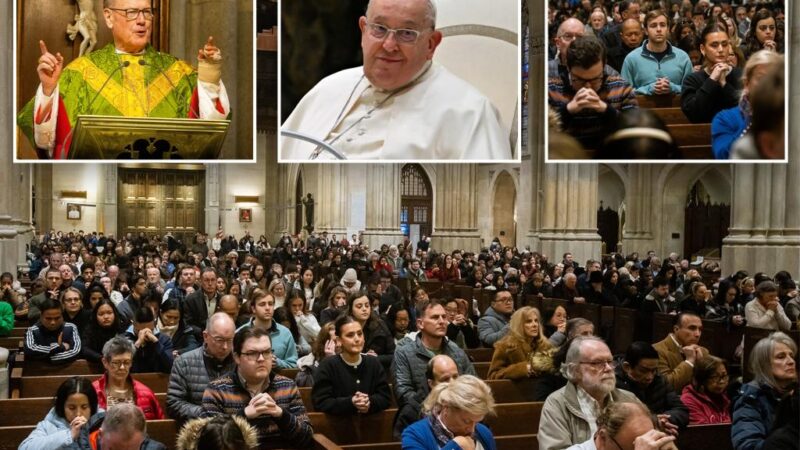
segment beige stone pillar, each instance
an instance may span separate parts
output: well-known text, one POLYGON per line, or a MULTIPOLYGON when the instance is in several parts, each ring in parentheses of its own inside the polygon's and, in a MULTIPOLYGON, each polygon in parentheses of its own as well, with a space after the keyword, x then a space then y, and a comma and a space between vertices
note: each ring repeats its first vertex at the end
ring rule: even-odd
POLYGON ((653 186, 654 180, 660 169, 656 166, 645 164, 631 164, 626 166, 628 173, 628 183, 626 187, 625 196, 626 211, 622 247, 623 252, 627 254, 634 252, 644 254, 648 251, 657 247, 655 243, 653 229, 654 224, 653 205, 656 204, 654 200, 653 186))
POLYGON ((403 236, 400 229, 401 164, 371 164, 366 166, 366 225, 362 237, 363 242, 372 249, 378 249, 383 244, 391 245, 402 241, 403 236))
POLYGON ((545 40, 545 31, 543 18, 546 13, 544 0, 525 0, 527 4, 528 21, 530 28, 529 80, 528 97, 528 160, 523 159, 523 164, 529 165, 530 185, 530 193, 524 201, 530 201, 530 225, 527 234, 527 244, 534 250, 539 249, 541 245, 539 235, 542 224, 542 211, 545 200, 543 187, 545 167, 544 129, 542 125, 545 121, 545 110, 539 106, 544 103, 544 71, 547 46, 545 40))
MULTIPOLYGON (((772 274, 780 270, 786 270, 796 277, 800 270, 800 138, 797 128, 787 121, 785 125, 790 128, 787 146, 788 164, 764 164, 756 166, 744 164, 733 165, 733 184, 734 188, 730 234, 723 240, 722 257, 722 273, 726 274, 743 268, 751 273, 761 271, 772 274)), ((790 34, 792 56, 787 60, 796 60, 800 55, 800 9, 790 8, 792 28, 790 34)), ((795 113, 800 105, 800 91, 789 90, 789 111, 795 113)), ((790 70, 790 78, 787 82, 787 89, 800 81, 799 73, 790 70)))
POLYGON ((560 261, 563 252, 571 252, 576 260, 582 263, 589 258, 596 258, 601 252, 601 240, 597 232, 598 178, 598 167, 593 164, 547 164, 544 170, 544 204, 542 214, 542 226, 539 233, 541 251, 549 257, 551 261, 560 261))
POLYGON ((453 249, 461 249, 474 252, 479 250, 481 245, 477 224, 477 194, 476 190, 477 176, 477 164, 441 164, 436 166, 436 179, 434 203, 433 231, 431 235, 433 248, 449 252, 453 249))
MULTIPOLYGON (((13 164, 13 133, 16 133, 15 114, 0 114, 0 130, 5 130, 0 135, 0 157, 0 170, 2 186, 0 190, 0 271, 8 271, 16 276, 18 270, 25 268, 25 244, 31 240, 32 235, 30 203, 31 195, 31 167, 26 164, 13 164)), ((0 57, 4 61, 13 61, 12 47, 13 15, 11 2, 3 2, 0 11, 2 15, 3 30, 0 34, 3 42, 0 46, 0 57)), ((0 98, 13 99, 13 80, 11 66, 7 65, 5 69, 0 71, 0 98)))
POLYGON ((304 178, 306 186, 313 186, 313 180, 316 180, 316 190, 306 190, 311 192, 315 200, 314 217, 315 230, 318 234, 327 231, 329 235, 336 234, 339 239, 347 234, 348 196, 345 164, 321 164, 311 165, 305 164, 304 169, 304 178))
POLYGON ((107 164, 102 166, 101 175, 98 179, 97 212, 97 231, 107 234, 118 235, 118 164, 107 164))

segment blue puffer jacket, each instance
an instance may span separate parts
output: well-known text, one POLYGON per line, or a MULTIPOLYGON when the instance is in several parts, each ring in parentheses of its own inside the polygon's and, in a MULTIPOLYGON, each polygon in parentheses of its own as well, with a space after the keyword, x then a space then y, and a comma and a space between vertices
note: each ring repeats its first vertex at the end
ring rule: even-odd
POLYGON ((51 408, 44 420, 40 421, 31 433, 19 446, 19 450, 53 450, 61 448, 64 445, 69 445, 73 443, 69 423, 63 418, 57 415, 54 408, 51 408))
POLYGON ((742 386, 739 391, 740 397, 734 402, 731 432, 731 437, 734 450, 763 450, 765 440, 772 427, 777 409, 781 399, 779 393, 772 387, 753 381, 742 386))

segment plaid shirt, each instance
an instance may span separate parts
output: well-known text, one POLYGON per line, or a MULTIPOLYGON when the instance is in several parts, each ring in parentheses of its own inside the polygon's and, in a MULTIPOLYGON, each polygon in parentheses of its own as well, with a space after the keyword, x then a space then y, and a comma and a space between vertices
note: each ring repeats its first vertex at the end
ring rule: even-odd
MULTIPOLYGON (((289 378, 271 373, 267 384, 262 391, 270 395, 284 413, 278 418, 264 416, 247 420, 259 433, 259 449, 276 448, 312 448, 313 431, 298 389, 294 382, 289 378)), ((239 377, 238 371, 234 370, 209 383, 203 395, 203 416, 208 417, 223 414, 245 416, 244 410, 252 398, 239 377)))
POLYGON ((577 92, 573 89, 566 71, 552 71, 552 62, 549 67, 549 78, 548 82, 549 96, 549 104, 559 115, 565 132, 574 137, 586 148, 597 149, 602 147, 604 138, 615 129, 617 116, 622 111, 638 107, 633 87, 608 65, 605 65, 603 85, 597 93, 601 100, 609 106, 603 114, 593 111, 582 111, 574 115, 567 111, 567 104, 573 99, 577 92))

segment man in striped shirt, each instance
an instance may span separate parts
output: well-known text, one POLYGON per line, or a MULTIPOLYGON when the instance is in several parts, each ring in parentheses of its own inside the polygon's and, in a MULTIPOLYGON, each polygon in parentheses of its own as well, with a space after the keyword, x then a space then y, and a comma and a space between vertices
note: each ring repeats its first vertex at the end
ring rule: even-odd
POLYGON ((259 437, 259 448, 310 448, 313 438, 313 431, 299 392, 293 380, 272 372, 272 346, 268 331, 255 327, 242 328, 235 336, 233 344, 233 356, 236 367, 233 371, 209 383, 203 395, 203 415, 208 417, 223 414, 237 415, 245 417, 251 425, 257 429, 259 437))
POLYGON ((600 41, 592 36, 582 36, 576 38, 569 46, 567 52, 567 73, 549 77, 548 83, 549 93, 549 105, 559 114, 563 130, 575 138, 586 148, 602 148, 604 138, 615 129, 617 118, 620 112, 638 107, 633 87, 611 68, 606 65, 606 50, 600 41))

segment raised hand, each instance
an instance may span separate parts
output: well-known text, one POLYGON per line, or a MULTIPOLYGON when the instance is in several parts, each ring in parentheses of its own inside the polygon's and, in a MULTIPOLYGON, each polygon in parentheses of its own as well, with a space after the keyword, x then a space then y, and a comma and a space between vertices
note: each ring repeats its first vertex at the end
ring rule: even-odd
POLYGON ((217 61, 222 60, 221 51, 214 43, 213 35, 209 37, 203 48, 200 49, 198 53, 198 60, 206 60, 217 61))
POLYGON ((55 89, 63 69, 64 59, 60 53, 54 55, 49 52, 44 41, 40 40, 39 44, 41 55, 38 60, 37 71, 42 87, 44 95, 50 96, 55 89))

